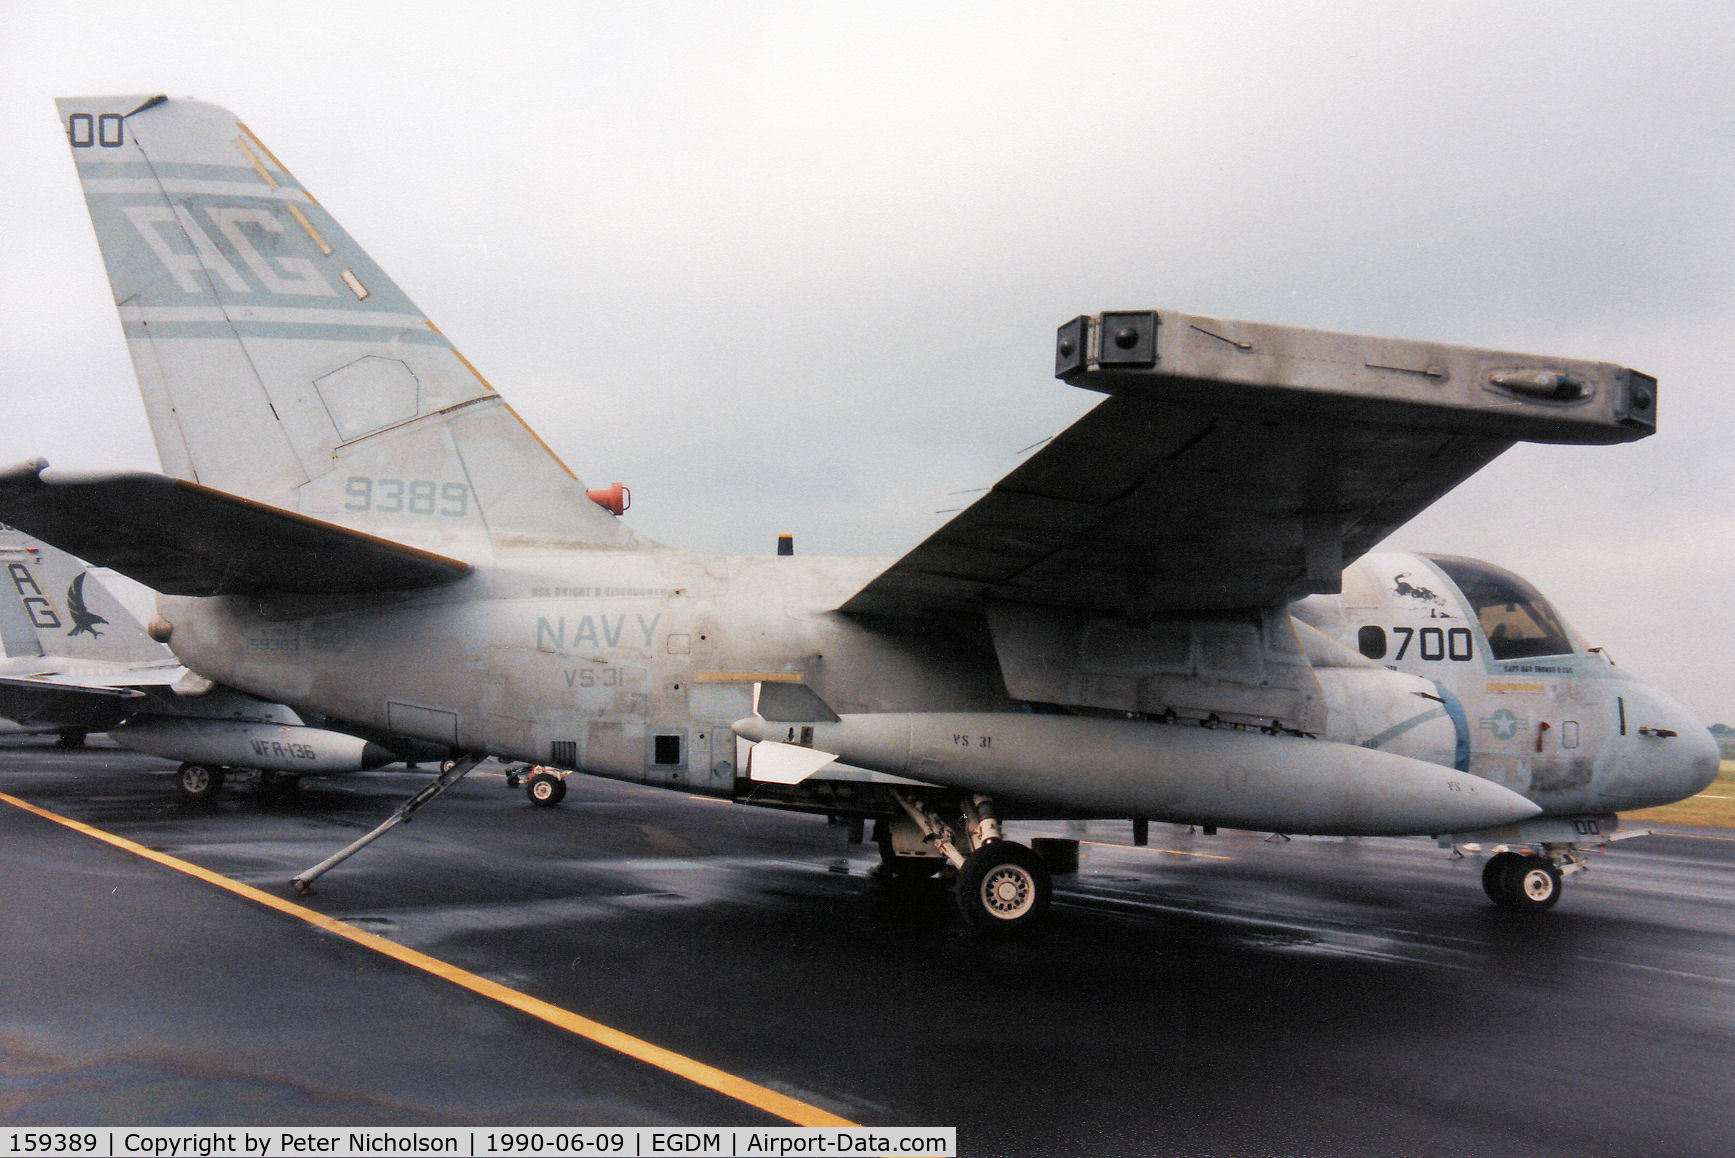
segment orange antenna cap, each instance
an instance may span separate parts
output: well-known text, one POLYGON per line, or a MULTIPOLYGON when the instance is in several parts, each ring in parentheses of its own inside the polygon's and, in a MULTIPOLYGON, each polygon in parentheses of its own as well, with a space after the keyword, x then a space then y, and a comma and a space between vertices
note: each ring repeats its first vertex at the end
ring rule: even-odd
POLYGON ((587 490, 587 497, 615 516, 621 516, 630 505, 630 489, 617 481, 606 488, 587 490))

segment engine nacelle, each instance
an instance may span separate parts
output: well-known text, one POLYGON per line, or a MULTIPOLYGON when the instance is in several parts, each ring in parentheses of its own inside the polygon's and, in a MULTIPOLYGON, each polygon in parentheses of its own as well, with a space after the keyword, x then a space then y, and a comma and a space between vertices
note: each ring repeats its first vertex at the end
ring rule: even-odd
POLYGON ((385 747, 352 735, 327 729, 249 721, 149 714, 121 724, 107 733, 118 743, 138 751, 181 762, 299 774, 324 775, 371 769, 393 762, 397 757, 385 747))

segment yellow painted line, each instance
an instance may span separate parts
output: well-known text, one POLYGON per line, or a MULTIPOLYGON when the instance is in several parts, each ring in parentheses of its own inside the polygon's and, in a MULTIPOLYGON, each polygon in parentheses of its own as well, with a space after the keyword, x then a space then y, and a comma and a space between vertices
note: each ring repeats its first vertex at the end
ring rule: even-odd
MULTIPOLYGON (((292 203, 288 203, 284 206, 324 255, 332 255, 334 249, 322 236, 298 206, 292 203)), ((257 155, 242 137, 237 137, 234 143, 253 169, 272 188, 280 188, 280 183, 265 167, 257 155)), ((270 156, 270 151, 254 136, 254 140, 270 156)), ((242 131, 252 136, 245 126, 238 124, 242 131)), ((282 168, 281 163, 273 156, 272 160, 282 168)), ((309 201, 317 204, 316 200, 309 194, 309 201)))
MULTIPOLYGON (((544 450, 569 477, 577 481, 577 477, 566 463, 516 411, 492 386, 485 377, 448 339, 448 349, 457 359, 490 393, 523 428, 528 435, 544 450)), ((424 319, 427 326, 431 331, 444 337, 443 331, 430 319, 424 319)))
MULTIPOLYGON (((247 127, 244 123, 237 121, 237 126, 271 161, 280 171, 292 176, 290 170, 282 163, 262 140, 247 127)), ((320 204, 311 192, 303 188, 302 192, 314 204, 320 204)))
POLYGON ((1111 842, 1081 841, 1081 844, 1112 848, 1138 852, 1227 861, 1234 859, 1228 855, 1196 853, 1190 851, 1156 848, 1111 842))
POLYGON ((759 682, 782 683, 801 683, 805 677, 801 672, 702 672, 693 674, 690 678, 692 682, 705 683, 742 683, 759 682))
POLYGON ((285 207, 321 251, 323 255, 330 255, 334 252, 332 247, 317 230, 299 207, 292 203, 286 203, 285 207))
POLYGON ((358 301, 364 300, 371 294, 351 269, 345 268, 341 274, 341 279, 352 292, 358 301))
POLYGON ((249 148, 243 138, 237 137, 235 143, 250 165, 269 186, 275 188, 279 186, 279 182, 266 170, 256 154, 249 148))
POLYGON ((450 964, 204 868, 0 792, 0 800, 32 814, 290 916, 505 1005, 598 1044, 796 1124, 817 1127, 858 1125, 841 1117, 471 973, 450 964))
MULTIPOLYGON (((448 347, 454 355, 490 393, 498 393, 481 373, 448 339, 448 347)), ((445 338, 443 331, 430 319, 424 319, 427 327, 433 332, 445 338)))
MULTIPOLYGON (((513 407, 496 393, 496 397, 507 412, 522 426, 524 430, 557 464, 571 478, 577 481, 577 477, 564 461, 516 411, 513 407)), ((471 367, 472 371, 483 384, 493 389, 482 376, 471 367)), ((453 351, 466 366, 471 365, 454 347, 453 351)))

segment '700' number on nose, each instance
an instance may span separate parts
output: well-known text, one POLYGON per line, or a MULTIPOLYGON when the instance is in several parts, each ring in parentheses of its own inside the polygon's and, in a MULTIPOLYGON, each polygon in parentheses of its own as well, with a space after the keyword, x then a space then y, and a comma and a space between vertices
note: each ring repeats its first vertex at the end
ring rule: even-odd
POLYGON ((1446 630, 1436 627, 1422 628, 1419 633, 1414 629, 1406 627, 1396 627, 1393 632, 1402 637, 1402 644, 1393 659, 1403 661, 1413 641, 1417 641, 1419 657, 1425 661, 1435 661, 1447 659, 1458 662, 1467 662, 1473 658, 1473 639, 1469 629, 1460 627, 1446 630))

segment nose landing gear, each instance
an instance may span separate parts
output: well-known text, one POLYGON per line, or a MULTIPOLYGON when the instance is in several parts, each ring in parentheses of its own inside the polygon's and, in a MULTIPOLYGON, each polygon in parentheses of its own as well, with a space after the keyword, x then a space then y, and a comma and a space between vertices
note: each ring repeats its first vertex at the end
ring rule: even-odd
POLYGON ((1561 869, 1547 856, 1503 850, 1490 858, 1483 868, 1482 881, 1485 892, 1499 906, 1520 911, 1535 912, 1545 911, 1557 903, 1561 895, 1563 876, 1561 869))
POLYGON ((1649 829, 1621 830, 1617 814, 1533 818, 1496 830, 1440 837, 1440 845, 1452 847, 1454 857, 1485 851, 1491 853, 1482 870, 1482 885, 1488 896, 1497 906, 1515 911, 1539 913, 1550 909, 1560 900, 1564 879, 1590 868, 1588 854, 1603 851, 1616 842, 1652 834, 1649 829))

